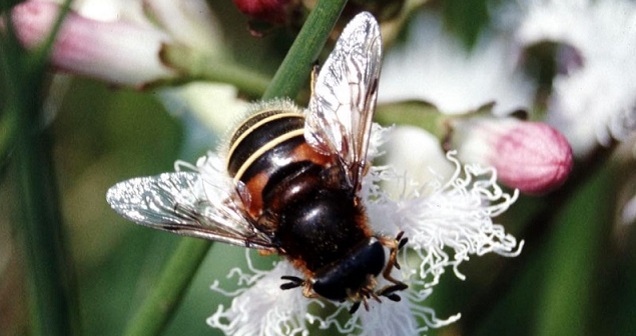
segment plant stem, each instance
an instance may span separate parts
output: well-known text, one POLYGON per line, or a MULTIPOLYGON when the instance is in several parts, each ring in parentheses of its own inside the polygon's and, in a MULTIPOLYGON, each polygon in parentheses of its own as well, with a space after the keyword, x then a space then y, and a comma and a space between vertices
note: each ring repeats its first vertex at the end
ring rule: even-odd
POLYGON ((228 59, 200 53, 178 45, 168 45, 163 47, 161 54, 161 58, 163 62, 171 67, 189 75, 187 82, 195 79, 199 79, 212 82, 219 82, 231 84, 236 87, 241 91, 255 97, 261 96, 266 90, 271 79, 266 76, 245 68, 244 66, 239 65, 228 59))
MULTIPOLYGON (((160 333, 169 321, 175 309, 182 299, 185 292, 211 245, 209 241, 196 240, 191 238, 184 238, 179 244, 176 250, 166 264, 153 291, 143 303, 137 313, 129 322, 125 334, 129 336, 156 335, 160 333)), ((300 90, 311 70, 311 66, 321 49, 346 2, 345 0, 322 0, 316 6, 313 12, 311 13, 262 99, 271 99, 275 97, 294 97, 300 90)))
POLYGON ((188 286, 206 255, 211 245, 211 241, 189 238, 183 238, 175 251, 167 262, 154 288, 137 313, 128 325, 124 335, 158 335, 164 328, 183 297, 188 286))
POLYGON ((261 99, 267 100, 279 97, 286 97, 295 98, 308 79, 314 63, 317 59, 335 24, 347 1, 345 0, 321 0, 310 14, 305 23, 291 47, 268 88, 261 99))
MULTIPOLYGON (((65 239, 59 210, 58 193, 54 175, 49 138, 45 131, 38 132, 39 103, 26 103, 12 112, 17 114, 16 150, 15 157, 19 174, 22 214, 23 221, 20 228, 24 237, 26 254, 28 261, 28 271, 30 299, 30 307, 35 335, 70 335, 73 328, 72 312, 72 263, 64 245, 65 239)), ((21 91, 39 92, 40 87, 36 88, 26 85, 19 87, 21 91)), ((24 100, 39 101, 35 96, 24 100)), ((41 82, 41 78, 33 81, 41 82)))
POLYGON ((209 62, 201 72, 201 78, 205 80, 226 83, 234 85, 240 90, 254 97, 257 97, 263 94, 266 90, 271 79, 263 75, 226 61, 220 61, 218 62, 209 62))
POLYGON ((22 212, 20 221, 16 222, 15 229, 23 239, 32 335, 68 335, 79 334, 77 302, 72 290, 75 286, 71 259, 65 245, 65 239, 59 204, 49 137, 41 122, 41 93, 45 91, 44 84, 44 76, 51 44, 66 11, 61 12, 46 44, 30 55, 19 45, 11 25, 0 39, 0 67, 4 76, 4 106, 2 126, 7 133, 2 140, 2 156, 15 147, 13 160, 18 177, 18 191, 22 212))

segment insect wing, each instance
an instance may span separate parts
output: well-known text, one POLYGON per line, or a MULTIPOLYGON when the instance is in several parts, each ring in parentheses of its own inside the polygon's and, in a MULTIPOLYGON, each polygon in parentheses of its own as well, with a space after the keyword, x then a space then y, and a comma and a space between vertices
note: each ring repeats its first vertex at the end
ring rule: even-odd
POLYGON ((231 196, 232 192, 227 190, 221 190, 221 186, 206 186, 200 174, 196 172, 176 172, 147 177, 140 177, 121 182, 110 188, 107 193, 107 201, 115 211, 125 218, 139 224, 183 235, 218 241, 235 245, 261 249, 274 250, 273 245, 266 235, 256 230, 243 216, 239 206, 231 196), (218 191, 217 197, 211 199, 206 196, 211 188, 218 191))
POLYGON ((357 189, 365 169, 367 152, 376 100, 381 65, 382 43, 378 23, 371 14, 364 12, 355 16, 345 28, 332 52, 323 66, 315 82, 307 113, 305 125, 305 137, 308 143, 321 153, 338 155, 347 172, 351 186, 357 189))

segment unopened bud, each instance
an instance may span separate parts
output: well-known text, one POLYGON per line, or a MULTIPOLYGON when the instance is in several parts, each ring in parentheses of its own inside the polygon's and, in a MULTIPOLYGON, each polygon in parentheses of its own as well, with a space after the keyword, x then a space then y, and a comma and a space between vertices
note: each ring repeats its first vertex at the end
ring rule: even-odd
POLYGON ((471 161, 494 166, 497 170, 499 180, 508 186, 529 194, 541 194, 559 187, 567 178, 571 170, 573 163, 572 149, 565 137, 555 129, 544 123, 538 122, 526 122, 508 118, 506 119, 476 119, 458 122, 454 130, 454 134, 459 134, 451 141, 458 147, 460 157, 465 161, 471 161))
POLYGON ((255 19, 276 24, 285 23, 287 16, 289 0, 234 0, 234 3, 241 12, 255 19))
MULTIPOLYGON (((148 83, 174 77, 175 73, 159 61, 159 52, 163 44, 171 39, 159 30, 124 21, 103 22, 85 18, 71 10, 66 16, 53 46, 50 62, 56 68, 65 72, 97 78, 118 85, 125 85, 140 87, 148 83)), ((12 20, 19 41, 28 49, 36 48, 48 37, 62 7, 54 3, 45 1, 27 1, 14 7, 12 11, 12 20)))

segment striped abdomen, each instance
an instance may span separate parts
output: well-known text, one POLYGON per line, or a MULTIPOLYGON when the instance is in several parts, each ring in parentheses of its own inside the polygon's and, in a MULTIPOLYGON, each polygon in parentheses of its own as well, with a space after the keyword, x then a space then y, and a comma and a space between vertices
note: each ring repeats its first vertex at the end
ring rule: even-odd
POLYGON ((236 182, 242 181, 251 197, 247 210, 252 219, 256 220, 261 216, 263 209, 264 190, 270 190, 275 189, 276 185, 286 177, 296 174, 299 169, 306 169, 308 165, 327 166, 332 163, 333 158, 318 153, 304 141, 304 115, 298 111, 266 110, 252 115, 240 125, 231 137, 227 159, 227 170, 236 182))

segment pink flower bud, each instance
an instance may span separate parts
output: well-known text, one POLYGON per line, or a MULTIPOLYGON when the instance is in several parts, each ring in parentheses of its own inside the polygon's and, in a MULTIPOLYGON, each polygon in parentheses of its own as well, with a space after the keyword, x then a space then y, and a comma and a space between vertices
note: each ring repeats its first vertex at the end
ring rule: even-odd
POLYGON ((234 3, 241 12, 255 19, 277 24, 286 22, 287 10, 287 6, 290 0, 234 0, 234 3))
POLYGON ((491 160, 498 171, 500 181, 512 187, 515 187, 526 193, 544 193, 559 186, 565 181, 571 170, 573 164, 571 147, 563 135, 553 128, 544 123, 536 122, 522 122, 517 126, 512 128, 497 140, 494 145, 494 152, 491 160))
POLYGON ((538 122, 525 122, 512 119, 480 119, 459 122, 454 133, 465 133, 453 141, 460 149, 459 153, 462 159, 494 166, 497 170, 499 180, 510 187, 518 189, 522 192, 530 194, 541 194, 559 187, 567 178, 571 170, 573 163, 572 149, 565 137, 555 129, 544 123, 538 122))
MULTIPOLYGON (((51 55, 51 64, 60 70, 75 74, 97 78, 118 85, 128 85, 138 87, 153 81, 174 77, 174 72, 160 62, 159 53, 163 43, 169 42, 169 37, 162 32, 153 28, 123 21, 103 22, 85 18, 71 11, 67 16, 56 38, 51 55)), ((28 49, 34 48, 44 41, 50 33, 61 7, 53 2, 37 1, 23 2, 12 9, 12 18, 18 39, 28 49)))

